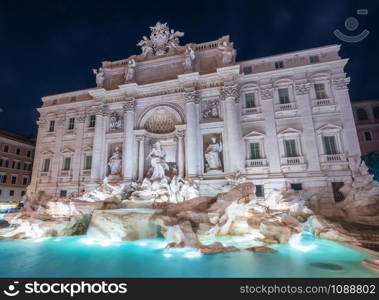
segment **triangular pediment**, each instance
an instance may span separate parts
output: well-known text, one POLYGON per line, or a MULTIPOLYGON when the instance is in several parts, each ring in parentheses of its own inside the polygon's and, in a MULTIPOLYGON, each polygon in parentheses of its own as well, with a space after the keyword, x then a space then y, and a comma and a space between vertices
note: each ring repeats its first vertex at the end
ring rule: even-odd
POLYGON ((69 147, 65 147, 60 151, 63 153, 71 153, 76 152, 74 150, 69 147))
POLYGON ((334 124, 329 123, 325 125, 324 125, 315 131, 318 133, 327 132, 334 132, 342 130, 342 127, 339 126, 334 124))
POLYGON ((300 130, 293 128, 288 128, 278 133, 278 136, 295 135, 298 135, 302 133, 300 130))
POLYGON ((92 151, 92 149, 93 149, 91 145, 88 145, 84 147, 83 150, 84 151, 92 151))
POLYGON ((49 150, 43 150, 41 153, 41 154, 46 155, 52 155, 55 153, 53 151, 49 150))
POLYGON ((250 132, 244 136, 244 139, 259 138, 263 138, 265 135, 264 134, 257 131, 254 131, 254 130, 250 132))

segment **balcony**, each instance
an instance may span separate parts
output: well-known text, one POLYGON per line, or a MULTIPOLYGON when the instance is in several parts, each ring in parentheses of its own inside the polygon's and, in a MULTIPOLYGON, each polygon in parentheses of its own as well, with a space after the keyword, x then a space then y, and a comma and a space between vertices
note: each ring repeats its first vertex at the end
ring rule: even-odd
POLYGON ((260 159, 247 159, 245 163, 246 169, 248 172, 249 173, 267 173, 269 168, 268 165, 267 160, 266 158, 262 158, 260 159))
POLYGON ((322 99, 313 99, 312 102, 312 109, 313 113, 317 113, 322 112, 320 113, 327 112, 335 112, 337 107, 333 98, 324 98, 322 99))
POLYGON ((296 103, 292 102, 291 103, 279 104, 275 105, 275 111, 284 111, 295 110, 296 108, 296 103))
POLYGON ((253 114, 257 114, 261 112, 260 107, 253 107, 251 108, 243 108, 242 110, 242 114, 245 115, 253 114))
POLYGON ((331 154, 327 155, 321 155, 321 162, 326 162, 330 163, 337 162, 341 162, 346 161, 346 158, 344 154, 331 154))
POLYGON ((68 177, 72 176, 72 170, 61 170, 60 173, 60 177, 68 177))
POLYGON ((320 158, 321 168, 325 170, 344 170, 349 167, 348 166, 348 162, 346 158, 345 154, 331 154, 327 155, 321 155, 320 158))
POLYGON ((330 98, 325 98, 323 99, 316 99, 312 100, 312 106, 317 106, 332 105, 333 103, 332 99, 330 98))
POLYGON ((283 172, 294 172, 305 171, 306 169, 306 164, 303 156, 298 156, 294 157, 282 157, 281 160, 281 167, 283 172))

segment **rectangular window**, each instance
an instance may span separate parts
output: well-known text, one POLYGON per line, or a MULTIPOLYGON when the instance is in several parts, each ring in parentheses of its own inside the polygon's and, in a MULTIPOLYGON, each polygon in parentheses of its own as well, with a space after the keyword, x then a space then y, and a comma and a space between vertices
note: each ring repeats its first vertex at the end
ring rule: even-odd
POLYGON ((246 74, 251 74, 252 72, 252 66, 247 66, 243 68, 243 73, 246 74))
POLYGON ((23 178, 23 185, 27 185, 28 183, 28 178, 29 177, 25 176, 23 178))
POLYGON ((55 120, 51 120, 49 124, 49 132, 54 132, 55 128, 55 120))
POLYGON ((89 121, 89 127, 91 128, 95 127, 96 123, 96 115, 91 115, 89 121))
POLYGON ((0 191, 0 197, 2 193, 2 192, 1 188, 0 191))
POLYGON ((27 157, 31 157, 31 151, 27 151, 27 157))
POLYGON ((65 157, 64 160, 63 170, 70 170, 71 164, 71 157, 65 157))
POLYGON ((256 185, 256 197, 264 197, 264 185, 256 185))
POLYGON ((3 152, 9 152, 9 146, 8 145, 4 145, 3 148, 3 152))
POLYGON ((73 130, 75 126, 75 118, 71 118, 70 117, 69 122, 68 130, 73 130))
POLYGON ((329 155, 333 154, 337 154, 338 153, 337 150, 335 138, 335 136, 324 136, 323 138, 323 142, 324 146, 325 154, 329 155))
POLYGON ((65 190, 61 190, 60 193, 60 197, 66 197, 67 195, 67 191, 65 190))
POLYGON ((309 57, 309 58, 311 64, 315 63, 319 63, 320 61, 319 56, 317 55, 313 55, 309 57))
POLYGON ((317 84, 314 84, 314 87, 317 100, 318 99, 324 99, 328 98, 325 90, 325 84, 321 83, 317 84))
POLYGON ((21 151, 20 148, 17 148, 15 153, 18 155, 20 155, 21 151))
POLYGON ((6 183, 7 181, 7 175, 5 174, 0 174, 0 183, 6 183))
POLYGON ((280 88, 279 90, 278 88, 279 100, 280 104, 285 104, 290 103, 289 92, 288 93, 288 88, 280 88))
POLYGON ((86 156, 85 159, 85 169, 91 169, 92 165, 92 156, 86 156))
POLYGON ((42 171, 44 172, 48 172, 50 167, 50 159, 45 159, 43 163, 43 167, 42 171))
POLYGON ((276 62, 275 63, 275 67, 276 69, 280 69, 284 67, 283 61, 278 61, 276 62))
POLYGON ((21 162, 19 161, 14 160, 12 164, 12 168, 15 169, 20 169, 21 165, 21 162))
POLYGON ((304 189, 302 187, 302 184, 300 183, 292 183, 291 185, 291 189, 296 191, 304 189))
POLYGON ((26 193, 26 191, 21 191, 21 197, 23 197, 26 193))
POLYGON ((285 140, 284 143, 285 149, 285 153, 286 157, 296 157, 297 155, 296 145, 296 141, 294 140, 285 140))
POLYGON ((372 141, 372 137, 371 132, 364 132, 365 141, 372 141))
POLYGON ((0 167, 7 168, 8 168, 9 164, 9 160, 5 158, 0 158, 0 167))
POLYGON ((245 96, 246 108, 254 108, 256 106, 255 101, 255 94, 253 93, 246 93, 245 96))
POLYGON ((252 143, 250 143, 250 158, 253 159, 259 159, 261 158, 260 151, 260 144, 256 142, 252 143))
POLYGON ((9 192, 9 196, 13 197, 14 195, 14 190, 10 190, 9 192))
POLYGON ((11 184, 16 184, 17 182, 17 176, 16 175, 12 175, 11 180, 11 184))

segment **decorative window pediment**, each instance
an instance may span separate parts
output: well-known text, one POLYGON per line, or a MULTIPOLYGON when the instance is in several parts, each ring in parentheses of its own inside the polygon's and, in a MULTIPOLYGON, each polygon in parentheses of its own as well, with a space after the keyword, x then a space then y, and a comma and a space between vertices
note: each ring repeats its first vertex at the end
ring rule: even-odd
POLYGON ((317 134, 328 133, 333 133, 338 132, 342 130, 342 126, 341 128, 340 126, 328 123, 329 124, 324 125, 318 129, 316 131, 317 134))
POLYGON ((76 152, 72 149, 68 147, 64 147, 61 151, 63 153, 73 153, 76 152))
POLYGON ((245 141, 246 140, 255 139, 261 138, 260 139, 264 138, 265 135, 264 134, 257 131, 252 131, 250 132, 244 136, 245 141))
POLYGON ((287 87, 293 84, 293 80, 289 78, 281 78, 277 79, 274 83, 274 86, 277 87, 287 87))
POLYGON ((50 150, 45 150, 41 152, 41 154, 46 155, 54 155, 54 152, 50 150))
POLYGON ((293 136, 297 136, 301 134, 302 132, 300 130, 292 128, 288 128, 284 130, 279 133, 278 134, 279 137, 293 136))
POLYGON ((91 149, 93 149, 91 145, 88 145, 84 147, 83 150, 83 151, 88 152, 93 150, 91 149))
POLYGON ((310 76, 312 82, 323 81, 330 79, 330 74, 326 72, 317 72, 319 73, 315 73, 311 75, 311 78, 310 76))
POLYGON ((240 89, 241 93, 251 91, 258 90, 259 88, 258 84, 254 83, 247 83, 243 85, 242 85, 240 89))

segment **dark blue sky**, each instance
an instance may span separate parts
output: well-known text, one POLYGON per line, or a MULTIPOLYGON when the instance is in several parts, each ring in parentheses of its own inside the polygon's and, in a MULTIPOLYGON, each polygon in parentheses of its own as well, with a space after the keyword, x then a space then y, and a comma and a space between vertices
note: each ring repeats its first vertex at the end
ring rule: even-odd
POLYGON ((122 59, 140 52, 135 45, 143 35, 149 35, 149 27, 158 21, 167 22, 170 27, 185 32, 182 43, 211 41, 229 33, 237 49, 237 60, 243 60, 337 43, 342 43, 341 57, 349 57, 350 61, 346 70, 351 79, 350 92, 352 100, 379 98, 379 18, 378 9, 379 1, 333 1, 329 0, 305 1, 255 1, 251 0, 241 1, 204 0, 200 1, 131 1, 51 1, 47 2, 35 1, 0 1, 0 55, 1 59, 0 78, 0 106, 6 111, 0 114, 0 128, 31 137, 36 134, 37 107, 41 105, 41 96, 88 88, 94 86, 94 78, 91 69, 100 66, 101 61, 122 59), (352 35, 360 33, 365 28, 371 32, 367 39, 355 44, 349 44, 339 41, 333 34, 334 29, 339 29, 344 33, 352 35), (359 28, 350 33, 344 27, 344 20, 350 16, 357 17, 360 23, 359 28), (356 9, 368 8, 368 16, 357 16, 356 9))

